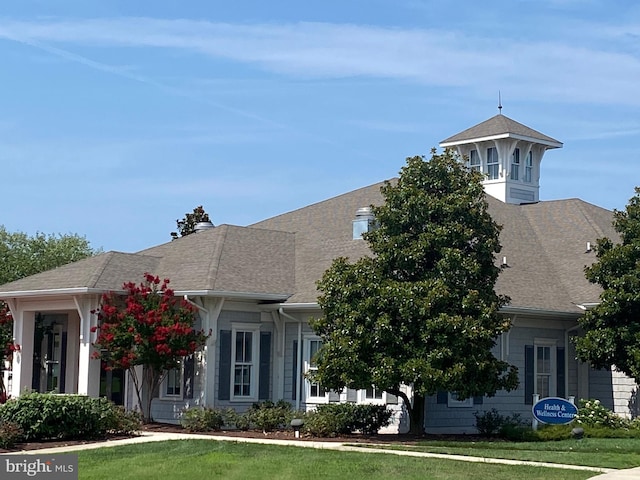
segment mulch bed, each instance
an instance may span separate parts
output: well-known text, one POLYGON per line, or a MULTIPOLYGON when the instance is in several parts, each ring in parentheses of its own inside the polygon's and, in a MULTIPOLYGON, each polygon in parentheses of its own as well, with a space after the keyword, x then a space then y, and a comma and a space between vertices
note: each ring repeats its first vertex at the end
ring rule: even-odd
MULTIPOLYGON (((388 444, 411 445, 421 440, 445 440, 468 441, 487 440, 485 438, 474 435, 426 435, 420 436, 405 434, 360 435, 356 434, 345 436, 325 438, 302 436, 296 440, 293 431, 280 431, 264 433, 260 431, 244 431, 233 430, 229 431, 198 432, 199 435, 271 439, 306 441, 322 441, 350 443, 388 444)), ((0 453, 36 450, 38 449, 81 445, 130 438, 125 435, 111 435, 104 438, 91 440, 51 440, 39 442, 18 443, 13 449, 0 449, 0 453)), ((152 423, 143 426, 142 431, 180 433, 189 433, 179 425, 175 425, 156 423, 152 423)))

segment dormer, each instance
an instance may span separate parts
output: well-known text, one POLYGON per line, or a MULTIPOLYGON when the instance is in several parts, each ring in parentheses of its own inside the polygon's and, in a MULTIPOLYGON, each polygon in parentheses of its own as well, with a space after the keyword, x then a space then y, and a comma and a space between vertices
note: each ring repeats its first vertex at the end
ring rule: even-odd
POLYGON ((481 123, 442 141, 439 147, 454 148, 470 169, 477 170, 486 176, 483 182, 485 192, 503 202, 519 204, 539 201, 540 164, 547 149, 562 148, 562 143, 511 119, 501 113, 481 123))

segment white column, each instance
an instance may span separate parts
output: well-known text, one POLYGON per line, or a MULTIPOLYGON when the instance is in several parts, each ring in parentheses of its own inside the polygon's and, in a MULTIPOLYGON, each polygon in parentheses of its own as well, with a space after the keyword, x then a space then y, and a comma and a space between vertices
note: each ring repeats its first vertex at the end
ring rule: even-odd
POLYGON ((95 336, 90 330, 92 325, 97 324, 97 317, 90 312, 98 305, 95 299, 84 298, 76 301, 76 304, 80 318, 78 361, 78 394, 85 395, 92 397, 98 397, 100 392, 100 361, 91 358, 93 351, 92 341, 95 336))
POLYGON ((16 311, 12 310, 12 314, 14 318, 14 335, 15 341, 20 347, 20 351, 14 353, 13 359, 12 384, 11 396, 16 399, 24 390, 32 388, 33 354, 34 331, 35 319, 35 312, 25 312, 20 309, 16 311))

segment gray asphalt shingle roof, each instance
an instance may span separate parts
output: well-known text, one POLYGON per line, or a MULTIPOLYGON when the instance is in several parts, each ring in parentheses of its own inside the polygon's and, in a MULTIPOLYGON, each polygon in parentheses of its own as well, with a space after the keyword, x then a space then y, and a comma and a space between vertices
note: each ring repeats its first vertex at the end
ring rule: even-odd
POLYGON ((562 147, 562 143, 553 138, 543 134, 504 115, 499 114, 491 118, 446 139, 440 142, 440 146, 444 147, 481 140, 496 138, 512 137, 522 139, 529 139, 547 145, 552 148, 557 148, 562 147))
MULTIPOLYGON (((144 271, 171 279, 171 287, 178 291, 199 291, 258 294, 269 300, 275 296, 290 303, 314 303, 317 297, 316 282, 335 257, 343 256, 355 259, 370 252, 365 241, 352 239, 352 221, 358 208, 373 204, 380 205, 383 200, 378 183, 287 213, 257 223, 249 227, 224 225, 132 254, 110 252, 4 285, 0 287, 0 298, 11 296, 9 292, 32 291, 81 287, 118 291, 125 281, 141 281, 144 271)), ((584 278, 583 268, 595 261, 595 252, 585 253, 587 241, 593 244, 602 237, 618 238, 612 226, 612 212, 577 199, 562 200, 519 205, 506 204, 487 196, 491 215, 503 228, 501 235, 502 250, 497 261, 506 256, 509 267, 502 270, 497 286, 498 292, 511 297, 511 306, 525 308, 576 313, 581 311, 575 304, 598 302, 600 290, 584 278)))

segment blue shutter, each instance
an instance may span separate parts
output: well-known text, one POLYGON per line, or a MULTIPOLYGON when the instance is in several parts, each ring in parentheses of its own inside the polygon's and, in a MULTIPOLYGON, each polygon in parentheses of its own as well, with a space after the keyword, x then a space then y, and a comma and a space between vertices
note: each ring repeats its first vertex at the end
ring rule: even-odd
POLYGON ((565 351, 564 347, 558 347, 556 352, 557 362, 556 368, 557 374, 557 396, 561 398, 565 398, 566 394, 565 389, 565 377, 566 379, 565 370, 565 351))
POLYGON ((220 330, 219 373, 218 396, 218 400, 230 400, 231 363, 231 352, 232 348, 231 341, 232 332, 229 330, 220 330))
POLYGON ((293 359, 292 370, 292 400, 297 400, 297 390, 298 392, 297 383, 298 374, 297 367, 298 363, 297 358, 298 348, 298 344, 297 340, 293 340, 293 356, 292 361, 293 359))
POLYGON ((260 332, 260 352, 259 375, 259 400, 266 400, 270 398, 269 392, 270 388, 270 378, 271 356, 271 332, 260 332))
POLYGON ((535 382, 534 375, 534 345, 525 345, 525 362, 524 385, 524 393, 525 397, 523 402, 528 405, 533 405, 534 383, 535 382))

